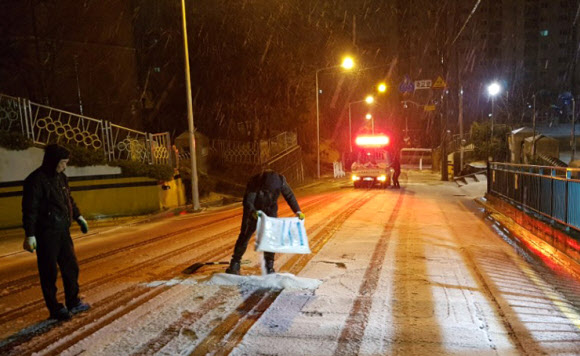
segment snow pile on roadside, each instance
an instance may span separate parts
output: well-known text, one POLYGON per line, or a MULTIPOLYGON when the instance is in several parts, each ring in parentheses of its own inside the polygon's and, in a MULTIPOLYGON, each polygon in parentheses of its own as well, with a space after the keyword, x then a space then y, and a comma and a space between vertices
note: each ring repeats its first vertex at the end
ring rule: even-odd
POLYGON ((289 273, 278 273, 261 276, 244 276, 221 273, 217 273, 212 276, 212 278, 204 283, 210 285, 232 285, 247 286, 271 289, 317 289, 323 281, 316 279, 298 277, 289 273))

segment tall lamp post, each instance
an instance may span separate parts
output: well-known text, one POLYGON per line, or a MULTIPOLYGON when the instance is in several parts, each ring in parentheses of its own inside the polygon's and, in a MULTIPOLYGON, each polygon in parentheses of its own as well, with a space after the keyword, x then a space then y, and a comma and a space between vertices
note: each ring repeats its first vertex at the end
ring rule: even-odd
POLYGON ((188 50, 187 30, 186 23, 186 15, 185 0, 181 0, 182 10, 182 22, 184 43, 185 63, 185 71, 187 95, 188 122, 189 138, 191 162, 191 173, 192 195, 192 200, 193 210, 196 211, 201 209, 199 199, 197 170, 196 159, 196 152, 194 130, 191 83, 188 50))
POLYGON ((487 86, 488 93, 491 98, 492 103, 491 114, 491 119, 490 138, 489 149, 488 160, 491 153, 491 146, 493 139, 494 126, 495 112, 494 113, 495 107, 495 96, 497 96, 501 91, 501 86, 496 82, 494 82, 487 86))
POLYGON ((364 100, 354 101, 356 102, 351 102, 348 104, 349 116, 349 142, 350 152, 352 152, 352 126, 351 109, 351 105, 354 104, 358 103, 365 102, 370 105, 374 102, 374 98, 373 97, 369 95, 364 100))
POLYGON ((342 64, 334 66, 322 68, 317 70, 315 74, 316 78, 316 117, 317 139, 317 178, 320 179, 320 129, 319 106, 319 84, 318 75, 321 71, 333 69, 341 67, 347 70, 353 69, 354 65, 354 60, 350 57, 345 57, 342 64))

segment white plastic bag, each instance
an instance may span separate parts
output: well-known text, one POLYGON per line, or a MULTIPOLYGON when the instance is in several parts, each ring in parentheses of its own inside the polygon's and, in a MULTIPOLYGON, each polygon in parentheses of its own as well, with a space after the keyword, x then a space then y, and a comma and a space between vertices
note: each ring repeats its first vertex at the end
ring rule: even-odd
POLYGON ((261 251, 279 253, 307 254, 311 253, 309 246, 305 228, 304 221, 297 218, 275 218, 267 216, 262 212, 259 216, 257 222, 256 245, 256 251, 261 251))

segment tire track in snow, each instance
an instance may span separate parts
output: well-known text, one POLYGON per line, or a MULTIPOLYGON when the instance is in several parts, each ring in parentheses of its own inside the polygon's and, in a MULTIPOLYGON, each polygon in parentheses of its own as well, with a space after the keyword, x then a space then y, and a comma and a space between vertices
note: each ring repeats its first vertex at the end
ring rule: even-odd
MULTIPOLYGON (((233 209, 225 212, 226 217, 218 215, 218 217, 192 226, 173 231, 144 240, 140 241, 112 250, 108 251, 83 259, 78 261, 79 267, 89 263, 101 260, 101 259, 117 255, 121 253, 130 251, 133 249, 146 246, 163 240, 189 232, 194 229, 198 229, 215 225, 219 225, 223 224, 225 220, 236 218, 237 220, 241 215, 238 209, 233 209)), ((5 297, 29 288, 39 286, 38 275, 34 274, 0 284, 1 296, 5 297)), ((304 205, 315 205, 325 200, 324 196, 310 200, 304 205)), ((3 312, 0 316, 0 320, 4 317, 3 312)))
MULTIPOLYGON (((260 289, 254 292, 248 297, 244 303, 226 317, 223 322, 211 331, 195 348, 189 355, 227 355, 238 345, 249 330, 280 294, 281 290, 260 289)), ((370 191, 365 194, 329 222, 324 229, 314 236, 310 241, 312 254, 306 255, 296 255, 291 258, 282 266, 281 271, 287 271, 297 275, 306 265, 323 247, 350 216, 375 196, 370 191)))
MULTIPOLYGON (((485 275, 486 273, 479 268, 479 264, 473 256, 472 247, 466 246, 458 250, 463 257, 466 264, 473 273, 474 278, 482 288, 480 292, 489 299, 490 303, 499 315, 501 323, 504 327, 510 340, 516 348, 522 354, 528 354, 517 334, 500 302, 501 296, 496 296, 485 275)), ((477 310, 475 317, 481 321, 482 325, 482 330, 486 335, 490 348, 494 350, 496 349, 495 343, 493 339, 493 335, 489 328, 489 323, 484 313, 477 310)), ((451 233, 456 241, 461 241, 462 232, 458 231, 459 227, 452 223, 447 211, 440 206, 440 211, 451 233)), ((480 220, 476 219, 478 230, 488 231, 492 230, 480 220)), ((472 213, 459 201, 457 205, 463 213, 470 214, 472 213)), ((496 262, 497 266, 501 266, 501 262, 496 262)), ((489 253, 486 253, 486 257, 490 258, 489 253)), ((518 327, 518 329, 524 330, 525 328, 518 327)))
MULTIPOLYGON (((221 233, 207 237, 204 239, 179 248, 130 266, 115 271, 115 275, 105 275, 82 285, 83 293, 86 293, 97 287, 114 280, 119 276, 125 276, 141 270, 149 265, 155 264, 205 246, 222 239, 237 235, 239 228, 237 227, 221 233)), ((122 252, 126 252, 138 247, 142 248, 148 245, 158 242, 163 242, 165 239, 191 233, 192 230, 223 224, 224 220, 239 216, 239 214, 234 216, 229 216, 190 227, 177 230, 117 249, 94 256, 79 262, 79 266, 116 255, 122 252)), ((36 300, 23 305, 19 308, 0 313, 0 324, 5 323, 30 313, 32 309, 42 307, 45 302, 41 299, 36 300)), ((37 283, 28 284, 28 276, 21 280, 20 290, 16 290, 9 294, 33 287, 38 284, 38 275, 32 275, 37 283)), ((307 206, 316 205, 325 199, 321 198, 305 204, 307 206)), ((64 292, 60 291, 56 297, 63 299, 64 292)), ((225 246, 219 246, 220 250, 226 248, 225 246)), ((318 209, 317 205, 314 209, 318 209)))
MULTIPOLYGON (((193 323, 191 316, 186 315, 167 328, 162 331, 159 336, 145 347, 140 348, 134 355, 150 355, 156 352, 155 350, 160 350, 180 334, 175 332, 180 328, 184 327, 193 323)), ((310 255, 294 255, 295 258, 290 260, 281 267, 281 270, 298 271, 310 261, 310 255), (299 270, 296 266, 302 266, 299 270)), ((338 228, 334 226, 325 226, 326 238, 322 238, 317 240, 313 239, 311 243, 312 256, 314 256, 334 233, 338 228)), ((255 302, 266 306, 263 310, 259 312, 258 318, 277 297, 279 293, 271 293, 267 295, 262 295, 259 297, 268 299, 267 303, 256 298, 255 302)), ((200 307, 195 314, 203 315, 210 312, 215 307, 213 303, 208 303, 200 307)), ((308 233, 313 233, 326 225, 328 221, 324 220, 307 228, 308 233)), ((333 196, 331 199, 327 200, 325 206, 339 200, 340 197, 333 196)), ((217 299, 222 300, 225 294, 229 294, 226 290, 214 297, 217 299)), ((222 322, 231 327, 232 321, 229 320, 222 322)), ((248 312, 242 307, 242 312, 248 312)), ((249 325, 248 330, 253 324, 253 322, 249 325)), ((239 341, 232 346, 233 349, 239 341)), ((312 213, 312 208, 307 211, 312 213)))
MULTIPOLYGON (((109 257, 157 242, 172 237, 177 236, 184 233, 189 232, 193 229, 197 229, 214 225, 215 224, 222 224, 224 220, 230 219, 239 216, 239 212, 235 214, 188 227, 184 228, 164 234, 155 236, 149 239, 144 240, 129 244, 120 248, 108 251, 78 261, 79 267, 83 265, 109 257)), ((39 285, 38 276, 37 274, 33 274, 14 280, 0 284, 0 291, 3 291, 1 296, 5 297, 39 285)), ((1 313, 0 316, 0 320, 3 318, 5 313, 1 313)))
POLYGON ((387 223, 384 227, 383 231, 375 248, 369 264, 365 272, 361 286, 359 288, 358 295, 354 302, 344 327, 339 338, 337 347, 333 355, 355 355, 359 354, 360 349, 370 314, 374 295, 380 276, 384 259, 386 255, 389 240, 404 199, 404 194, 402 190, 400 194, 387 223))
POLYGON ((175 338, 179 336, 183 328, 193 324, 202 318, 208 311, 212 310, 221 305, 234 294, 238 292, 231 289, 221 290, 204 302, 195 312, 188 312, 170 325, 160 334, 155 338, 150 340, 131 355, 136 356, 146 356, 153 355, 159 351, 175 338))
MULTIPOLYGON (((0 348, 0 354, 6 353, 11 354, 16 349, 16 354, 23 354, 20 346, 30 341, 30 353, 48 349, 52 342, 59 339, 59 333, 66 335, 81 333, 74 338, 68 337, 69 341, 57 349, 64 350, 72 345, 77 341, 89 335, 100 328, 130 312, 135 308, 114 311, 120 305, 131 305, 135 300, 139 301, 136 307, 144 304, 148 301, 169 288, 171 286, 163 285, 151 288, 160 292, 144 293, 142 287, 131 285, 100 301, 94 303, 90 312, 78 316, 70 322, 50 324, 34 332, 17 335, 3 344, 0 348), (44 337, 44 342, 35 343, 34 337, 45 334, 54 336, 44 337), (107 315, 112 312, 112 317, 107 315), (145 300, 142 296, 148 296, 145 300)), ((210 260, 227 257, 230 253, 240 228, 236 227, 189 244, 155 257, 148 259, 124 269, 116 271, 114 275, 106 275, 83 285, 84 294, 129 274, 167 260, 213 244, 217 241, 225 243, 214 247, 210 252, 194 257, 198 260, 210 260)), ((44 304, 43 300, 39 299, 3 314, 0 322, 8 322, 28 313, 44 304)), ((148 283, 158 280, 171 279, 191 264, 191 259, 187 259, 187 262, 149 277, 144 283, 148 283)), ((303 204, 305 211, 312 212, 322 208, 340 198, 336 196, 329 197, 323 196, 303 204)), ((177 230, 181 233, 191 233, 192 228, 177 230)), ((176 231, 165 235, 177 236, 176 231)))

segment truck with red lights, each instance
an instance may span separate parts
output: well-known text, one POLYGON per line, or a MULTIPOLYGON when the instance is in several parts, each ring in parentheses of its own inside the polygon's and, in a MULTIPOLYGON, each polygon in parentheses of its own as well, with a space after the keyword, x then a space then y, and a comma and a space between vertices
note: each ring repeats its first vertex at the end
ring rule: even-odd
POLYGON ((356 160, 352 163, 351 170, 351 177, 355 188, 366 187, 373 187, 377 186, 383 188, 389 187, 392 173, 390 166, 391 161, 387 147, 389 143, 389 137, 385 135, 367 135, 356 137, 356 160))

